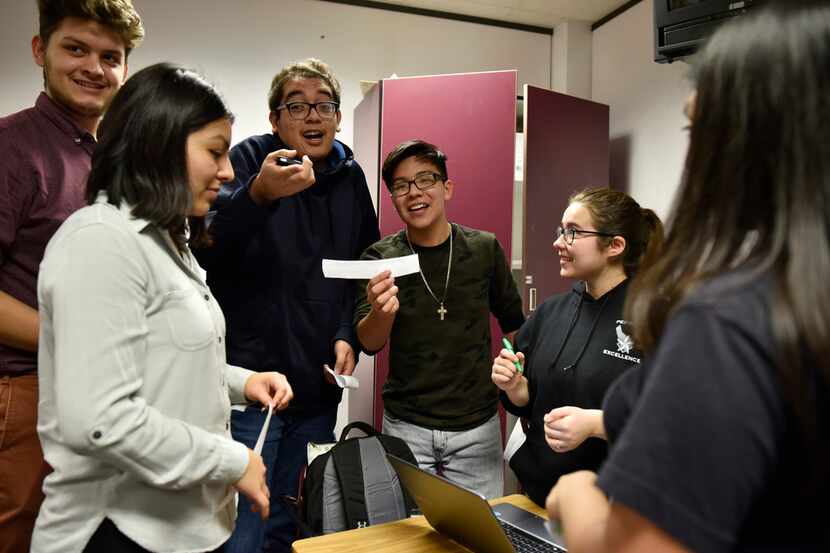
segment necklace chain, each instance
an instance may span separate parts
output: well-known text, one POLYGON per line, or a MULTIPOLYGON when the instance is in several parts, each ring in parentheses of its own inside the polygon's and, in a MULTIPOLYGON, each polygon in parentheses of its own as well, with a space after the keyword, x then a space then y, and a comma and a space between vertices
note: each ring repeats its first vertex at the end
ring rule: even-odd
MULTIPOLYGON (((439 306, 437 312, 440 316, 440 320, 444 321, 447 311, 444 307, 444 303, 447 297, 449 278, 450 280, 453 248, 453 237, 452 226, 450 225, 449 239, 450 243, 448 264, 445 282, 444 292, 441 299, 439 300, 430 287, 424 274, 419 265, 419 273, 426 288, 430 295, 439 306)), ((408 245, 413 254, 416 254, 410 241, 407 230, 405 233, 408 245)))

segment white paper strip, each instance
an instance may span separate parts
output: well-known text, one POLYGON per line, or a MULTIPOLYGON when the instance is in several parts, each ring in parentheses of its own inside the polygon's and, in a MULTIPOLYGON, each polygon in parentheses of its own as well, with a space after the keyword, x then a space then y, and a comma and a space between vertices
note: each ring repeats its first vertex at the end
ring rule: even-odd
POLYGON ((265 421, 263 425, 253 450, 257 454, 261 455, 264 444, 265 439, 267 435, 273 409, 269 406, 265 421))
POLYGON ((358 279, 369 279, 385 270, 390 270, 393 277, 401 276, 414 273, 419 271, 418 254, 414 254, 406 256, 393 258, 373 260, 359 260, 351 261, 323 259, 322 264, 323 275, 327 278, 358 279))
POLYGON ((338 386, 342 388, 357 389, 359 388, 359 380, 355 377, 348 375, 344 375, 338 374, 331 369, 328 365, 324 365, 324 369, 331 374, 334 378, 338 386))

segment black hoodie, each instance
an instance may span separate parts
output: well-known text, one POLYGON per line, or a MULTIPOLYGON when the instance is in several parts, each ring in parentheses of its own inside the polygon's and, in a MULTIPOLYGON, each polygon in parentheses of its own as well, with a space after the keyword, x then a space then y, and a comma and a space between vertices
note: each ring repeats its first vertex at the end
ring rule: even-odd
POLYGON ((604 394, 613 381, 634 363, 639 363, 640 354, 634 350, 622 317, 628 281, 626 280, 596 300, 586 292, 584 282, 577 283, 570 292, 548 298, 529 318, 516 335, 515 348, 526 356, 524 373, 529 385, 529 404, 523 407, 514 406, 504 393, 499 396, 507 411, 530 420, 527 439, 509 462, 531 500, 543 506, 546 496, 561 475, 580 470, 597 470, 607 454, 606 442, 598 438, 589 438, 574 450, 562 453, 554 452, 544 439, 543 416, 556 407, 572 406, 588 409, 601 409, 604 394))

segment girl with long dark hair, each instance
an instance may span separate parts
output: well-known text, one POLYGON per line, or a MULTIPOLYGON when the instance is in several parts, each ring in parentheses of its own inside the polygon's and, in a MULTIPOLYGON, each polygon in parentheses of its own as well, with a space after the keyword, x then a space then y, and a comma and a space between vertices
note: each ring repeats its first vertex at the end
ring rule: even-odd
POLYGON ((202 221, 222 184, 234 176, 228 157, 232 117, 218 92, 197 73, 171 64, 156 64, 137 73, 119 90, 99 128, 100 141, 94 154, 88 184, 88 205, 69 217, 50 241, 42 264, 38 286, 40 310, 40 393, 38 431, 46 460, 54 470, 44 482, 45 499, 36 523, 31 552, 186 552, 218 550, 234 527, 236 490, 246 496, 267 517, 269 502, 262 457, 230 438, 230 402, 257 401, 281 410, 293 396, 289 385, 280 373, 256 373, 226 364, 223 316, 188 245, 205 238, 202 221))
POLYGON ((694 64, 696 92, 690 101, 691 134, 685 172, 674 206, 664 252, 649 261, 633 283, 627 310, 634 326, 635 341, 649 357, 642 369, 626 373, 609 392, 604 403, 605 425, 611 445, 609 457, 597 476, 587 470, 563 477, 547 499, 548 513, 562 522, 570 551, 707 551, 830 551, 825 505, 830 487, 830 149, 830 8, 827 2, 776 2, 717 31, 694 64))

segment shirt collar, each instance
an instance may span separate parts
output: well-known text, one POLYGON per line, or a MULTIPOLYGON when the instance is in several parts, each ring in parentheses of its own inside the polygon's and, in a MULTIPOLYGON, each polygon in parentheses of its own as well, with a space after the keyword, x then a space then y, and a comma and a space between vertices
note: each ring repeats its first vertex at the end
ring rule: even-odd
POLYGON ((77 144, 83 145, 85 144, 94 145, 96 141, 95 137, 87 131, 79 127, 75 121, 70 116, 65 109, 58 104, 44 92, 40 92, 35 104, 36 110, 48 119, 65 134, 77 144))
MULTIPOLYGON (((145 219, 134 217, 132 214, 133 207, 125 201, 122 201, 119 206, 112 206, 115 208, 124 216, 128 224, 135 232, 140 233, 153 223, 145 219)), ((107 204, 109 203, 106 191, 100 190, 96 198, 95 203, 107 204)))

